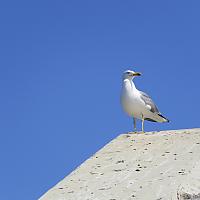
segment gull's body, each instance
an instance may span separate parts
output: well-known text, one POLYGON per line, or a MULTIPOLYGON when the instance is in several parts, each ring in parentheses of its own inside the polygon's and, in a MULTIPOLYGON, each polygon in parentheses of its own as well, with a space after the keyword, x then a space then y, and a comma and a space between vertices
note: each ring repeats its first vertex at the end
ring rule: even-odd
POLYGON ((122 87, 121 100, 122 106, 125 112, 130 116, 134 118, 134 128, 136 128, 135 119, 135 118, 138 119, 142 120, 142 129, 144 132, 144 126, 143 128, 144 120, 146 120, 156 122, 168 122, 170 121, 163 116, 162 116, 158 109, 150 97, 145 93, 141 91, 137 90, 132 80, 135 76, 139 76, 141 74, 128 70, 124 72, 123 77, 122 87))

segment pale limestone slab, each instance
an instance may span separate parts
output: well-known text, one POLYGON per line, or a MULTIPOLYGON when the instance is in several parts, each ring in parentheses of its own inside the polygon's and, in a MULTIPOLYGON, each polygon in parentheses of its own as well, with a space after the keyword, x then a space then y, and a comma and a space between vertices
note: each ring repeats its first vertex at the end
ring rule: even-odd
POLYGON ((187 130, 179 130, 155 132, 127 134, 122 134, 104 147, 93 156, 86 161, 79 167, 46 193, 38 200, 176 200, 195 199, 200 192, 200 129, 189 129, 187 130), (190 199, 188 194, 193 194, 190 199))

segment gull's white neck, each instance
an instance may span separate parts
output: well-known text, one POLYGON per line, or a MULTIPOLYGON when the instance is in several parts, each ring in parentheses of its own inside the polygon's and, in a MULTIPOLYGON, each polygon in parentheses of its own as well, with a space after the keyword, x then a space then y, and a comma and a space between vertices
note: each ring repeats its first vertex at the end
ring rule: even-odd
POLYGON ((134 81, 133 83, 132 79, 125 78, 124 80, 123 78, 123 90, 130 91, 134 91, 132 92, 137 91, 138 91, 135 86, 134 81))

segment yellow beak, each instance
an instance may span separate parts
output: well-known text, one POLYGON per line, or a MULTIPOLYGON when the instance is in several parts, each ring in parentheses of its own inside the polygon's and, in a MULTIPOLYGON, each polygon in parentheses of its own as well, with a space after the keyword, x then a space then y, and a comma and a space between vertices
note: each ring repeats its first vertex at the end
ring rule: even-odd
POLYGON ((136 72, 131 75, 133 76, 141 76, 141 73, 140 72, 136 72))

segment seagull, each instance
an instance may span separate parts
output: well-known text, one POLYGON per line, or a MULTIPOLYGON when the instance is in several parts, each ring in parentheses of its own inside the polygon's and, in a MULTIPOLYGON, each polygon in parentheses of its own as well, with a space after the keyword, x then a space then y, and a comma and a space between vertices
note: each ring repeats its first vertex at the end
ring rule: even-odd
POLYGON ((134 128, 135 132, 136 130, 136 119, 138 119, 142 120, 142 132, 144 132, 144 121, 147 120, 153 122, 161 122, 159 123, 165 122, 169 122, 169 120, 160 113, 157 107, 153 101, 150 96, 143 92, 138 90, 135 86, 133 79, 137 76, 141 76, 141 73, 132 71, 130 70, 126 70, 123 74, 122 80, 123 79, 122 85, 121 98, 121 103, 124 110, 129 116, 133 118, 134 128))

